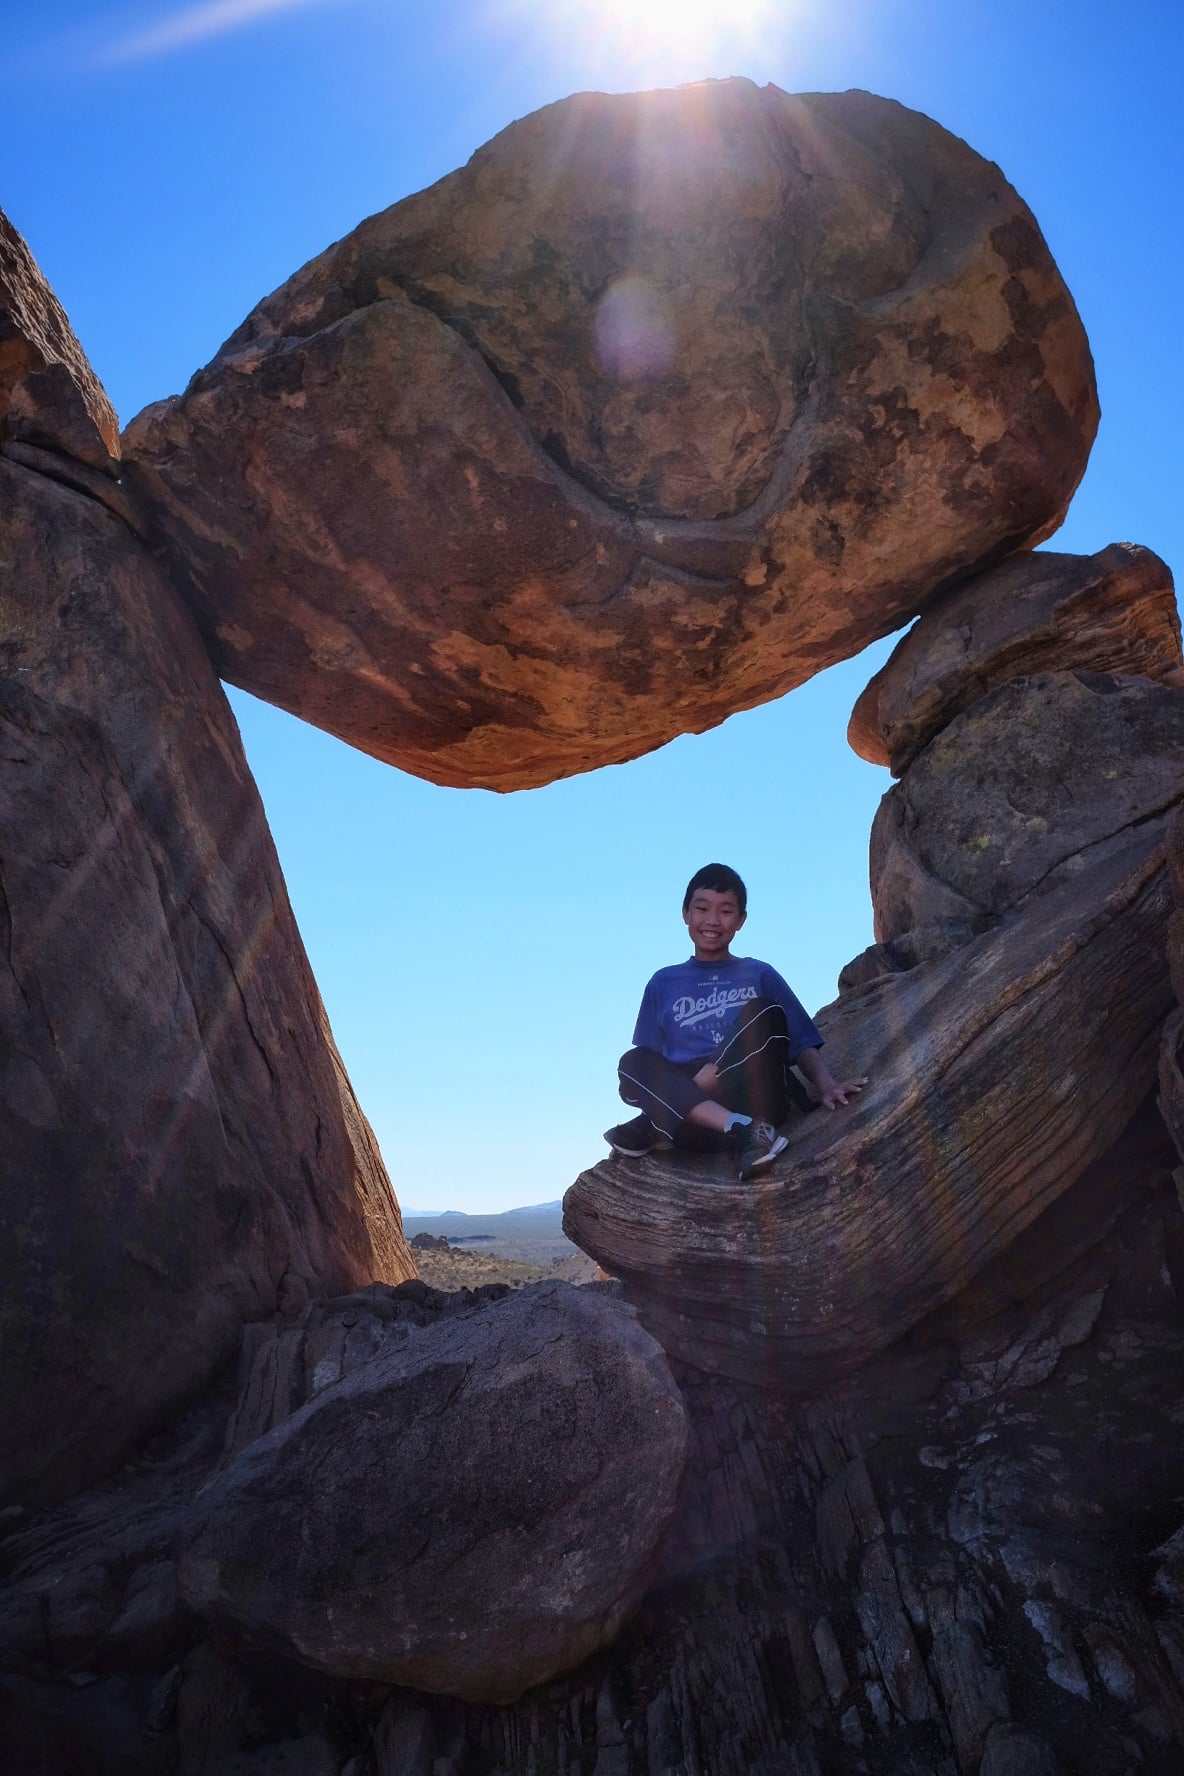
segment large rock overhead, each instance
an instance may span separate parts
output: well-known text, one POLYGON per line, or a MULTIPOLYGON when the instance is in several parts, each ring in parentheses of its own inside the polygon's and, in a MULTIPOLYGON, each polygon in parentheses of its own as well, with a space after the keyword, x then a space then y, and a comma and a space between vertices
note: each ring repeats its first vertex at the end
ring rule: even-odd
POLYGON ((132 483, 223 675, 382 758, 441 783, 513 789, 627 758, 786 691, 914 614, 940 588, 1055 529, 1085 465, 1098 414, 1088 342, 1032 215, 996 168, 924 116, 864 93, 795 97, 739 79, 626 96, 578 95, 513 124, 452 176, 363 224, 262 303, 181 396, 146 409, 124 438, 132 483))
POLYGON ((283 1286, 336 1290, 381 1277, 396 1282, 415 1273, 383 1166, 334 1050, 236 726, 187 609, 131 530, 93 498, 0 458, 0 554, 5 564, 0 719, 0 1317, 0 1502, 60 1496, 107 1472, 233 1354, 243 1321, 271 1314, 283 1286))

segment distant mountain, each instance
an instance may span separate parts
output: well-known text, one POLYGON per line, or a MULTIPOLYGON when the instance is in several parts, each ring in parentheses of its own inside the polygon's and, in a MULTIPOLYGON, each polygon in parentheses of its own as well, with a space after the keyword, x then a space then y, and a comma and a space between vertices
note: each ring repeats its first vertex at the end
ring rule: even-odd
POLYGON ((492 1214, 471 1215, 466 1211, 417 1208, 401 1205, 401 1212, 404 1218, 417 1219, 501 1220, 506 1218, 562 1211, 562 1199, 557 1199, 551 1202, 517 1208, 492 1214))
POLYGON ((403 1229, 409 1240, 422 1231, 447 1238, 454 1247, 479 1249, 506 1258, 529 1263, 550 1265, 553 1261, 572 1256, 577 1250, 564 1236, 562 1228, 562 1203, 556 1200, 548 1203, 527 1206, 495 1214, 472 1214, 461 1211, 418 1211, 407 1208, 402 1210, 403 1229))

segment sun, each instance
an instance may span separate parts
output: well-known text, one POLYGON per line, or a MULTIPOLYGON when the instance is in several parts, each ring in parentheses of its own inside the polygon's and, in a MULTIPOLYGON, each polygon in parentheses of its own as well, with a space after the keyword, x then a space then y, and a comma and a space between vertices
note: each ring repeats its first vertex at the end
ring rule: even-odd
POLYGON ((492 0, 503 23, 518 23, 567 68, 576 67, 588 78, 607 79, 613 84, 642 81, 665 85, 699 77, 750 71, 744 64, 763 61, 777 30, 785 24, 788 9, 783 0, 670 0, 492 0))

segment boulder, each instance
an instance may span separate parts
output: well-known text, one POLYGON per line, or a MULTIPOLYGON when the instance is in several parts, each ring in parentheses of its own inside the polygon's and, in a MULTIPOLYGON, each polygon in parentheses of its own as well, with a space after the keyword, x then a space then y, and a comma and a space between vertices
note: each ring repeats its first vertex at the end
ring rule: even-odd
POLYGON ((924 116, 861 92, 797 97, 738 78, 637 95, 580 94, 511 125, 453 175, 364 223, 263 301, 181 396, 145 409, 125 435, 130 482, 194 610, 220 674, 377 756, 440 783, 515 789, 631 757, 787 690, 904 621, 945 585, 1055 530, 1085 464, 1098 418, 1092 364, 1080 321, 1031 214, 996 168, 924 116))
POLYGON ((249 1445, 202 1496, 207 1512, 181 1563, 181 1584, 190 1604, 217 1624, 324 1672, 503 1704, 610 1643, 641 1598, 675 1502, 687 1452, 686 1413, 661 1351, 611 1288, 545 1282, 419 1329, 393 1320, 377 1353, 249 1445))
POLYGON ((1180 627, 1170 569, 1151 550, 1131 544, 1114 544, 1089 557, 1045 552, 1021 553, 941 597, 924 612, 857 700, 847 734, 854 751, 869 762, 889 765, 898 778, 935 735, 986 693, 1019 676, 1072 669, 1143 676, 1177 686, 1184 682, 1180 627))
POLYGON ((110 457, 120 455, 118 418, 74 334, 64 311, 40 271, 24 240, 0 211, 0 436, 26 437, 105 468, 110 457))
POLYGON ((1141 825, 993 930, 823 1010, 817 1020, 842 1073, 870 1075, 870 1085, 845 1110, 807 1115, 790 1128, 788 1150, 754 1183, 737 1184, 726 1162, 668 1150, 639 1160, 607 1159, 581 1175, 564 1198, 564 1231, 621 1282, 645 1324, 669 1352, 705 1371, 805 1394, 859 1367, 960 1291, 1107 1152, 1154 1084, 1160 1025, 1172 999, 1163 956, 1164 928, 1171 905, 1161 820, 1141 825))
POLYGON ((1058 877, 1087 869, 1094 848, 1165 813, 1184 795, 1184 692, 1140 678, 1066 671, 1013 680, 971 705, 934 739, 880 804, 871 831, 870 870, 876 941, 884 944, 933 921, 997 917, 1058 877))
POLYGON ((0 459, 0 552, 8 563, 0 682, 0 1186, 0 1346, 0 1494, 27 1502, 67 1494, 113 1468, 233 1354, 243 1321, 272 1313, 285 1275, 319 1292, 415 1275, 388 1180, 332 1045, 237 728, 189 614, 134 534, 101 504, 10 461, 0 459))

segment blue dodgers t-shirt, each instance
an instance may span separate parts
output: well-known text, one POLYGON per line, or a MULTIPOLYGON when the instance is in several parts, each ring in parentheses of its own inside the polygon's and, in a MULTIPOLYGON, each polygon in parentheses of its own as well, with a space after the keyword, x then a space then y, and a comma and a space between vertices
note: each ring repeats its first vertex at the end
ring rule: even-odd
POLYGON ((692 959, 659 970, 646 986, 633 1038, 634 1045, 656 1051, 675 1063, 707 1058, 719 1047, 744 1003, 757 998, 768 998, 780 1003, 786 1012, 790 1042, 789 1057, 791 1061, 806 1048, 823 1046, 821 1034, 783 978, 770 966, 756 958, 734 957, 715 964, 692 959))

